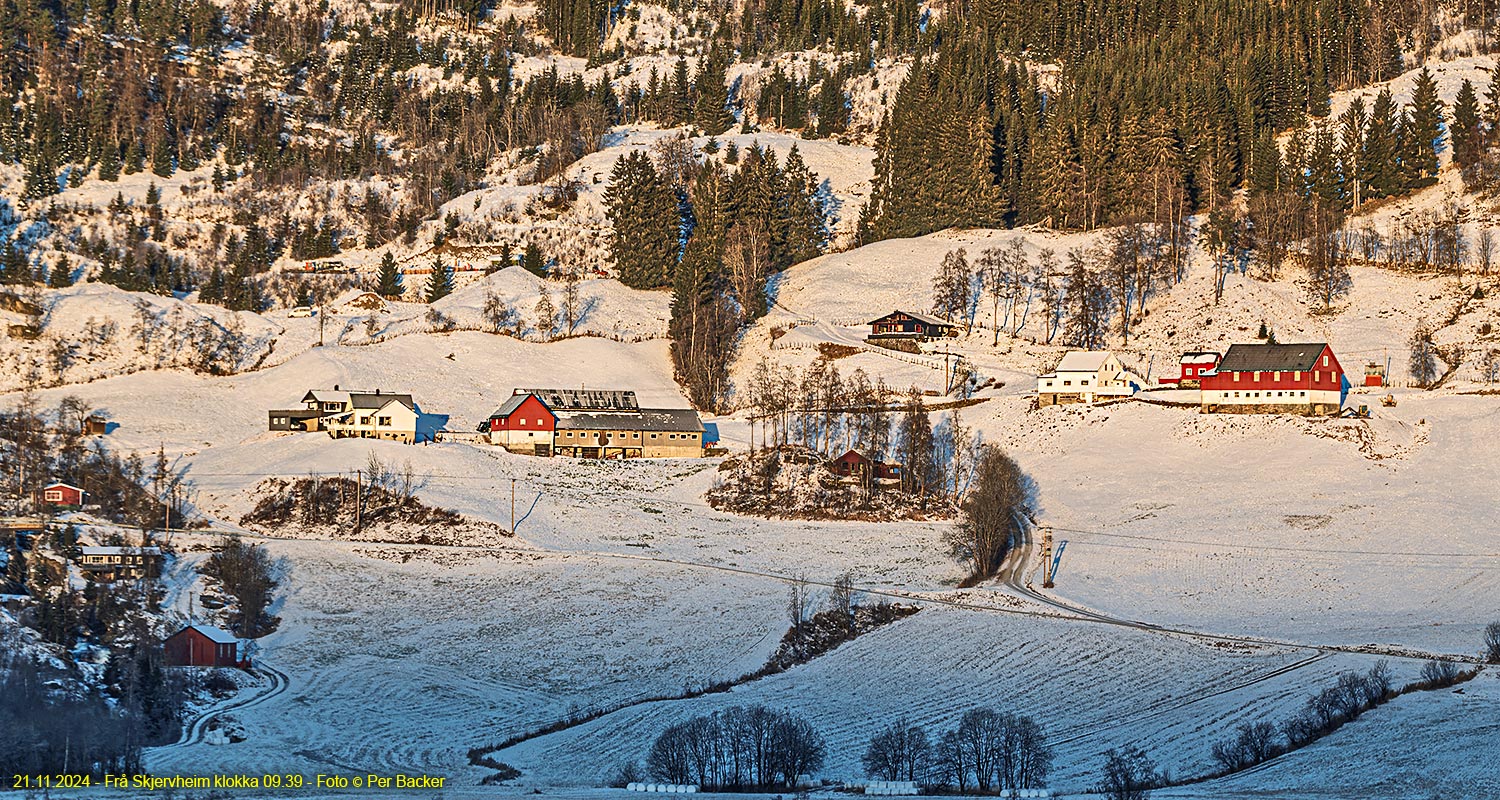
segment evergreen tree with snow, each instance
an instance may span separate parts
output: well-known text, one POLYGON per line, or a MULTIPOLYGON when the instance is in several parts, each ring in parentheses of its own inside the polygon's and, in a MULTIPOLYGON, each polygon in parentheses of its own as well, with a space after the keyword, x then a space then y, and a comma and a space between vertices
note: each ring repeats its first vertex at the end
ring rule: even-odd
POLYGON ((404 294, 404 282, 393 254, 387 251, 382 258, 377 278, 376 294, 389 299, 398 299, 404 294))
POLYGON ((426 288, 424 292, 424 299, 428 304, 433 303, 452 293, 453 289, 453 269, 442 260, 441 255, 436 255, 434 259, 426 288))
POLYGON ((112 141, 106 141, 103 146, 98 167, 98 178, 102 181, 115 182, 120 178, 121 164, 118 145, 112 141))
POLYGON ((716 51, 703 60, 695 82, 696 96, 693 112, 693 124, 710 134, 720 134, 731 128, 735 120, 728 108, 728 93, 726 85, 726 66, 720 53, 716 51))

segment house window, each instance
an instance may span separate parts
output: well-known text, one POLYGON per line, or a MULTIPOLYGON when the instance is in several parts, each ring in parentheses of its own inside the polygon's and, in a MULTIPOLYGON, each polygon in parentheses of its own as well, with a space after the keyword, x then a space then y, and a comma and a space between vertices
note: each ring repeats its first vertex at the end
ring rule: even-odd
POLYGON ((360 425, 369 425, 371 422, 371 416, 361 416, 360 419, 360 425))
POLYGON ((1301 380, 1301 372, 1299 371, 1294 371, 1294 380, 1301 380))
POLYGON ((391 416, 382 416, 377 419, 378 425, 387 427, 391 426, 391 416))
POLYGON ((57 502, 62 500, 62 494, 60 491, 52 490, 44 493, 45 500, 52 502, 57 502))
POLYGON ((1070 380, 1066 380, 1062 382, 1065 387, 1070 386, 1071 386, 1071 382, 1070 380))
POLYGON ((1313 382, 1321 382, 1321 371, 1314 371, 1313 382))
POLYGON ((1301 393, 1300 391, 1300 396, 1306 397, 1306 391, 1302 391, 1301 393))
POLYGON ((1236 372, 1234 373, 1233 374, 1233 378, 1235 382, 1239 382, 1241 377, 1240 373, 1236 372))
POLYGON ((639 439, 640 437, 640 433, 638 432, 632 432, 631 434, 631 438, 634 439, 639 439))
POLYGON ((1275 371, 1273 376, 1273 380, 1279 381, 1281 378, 1281 371, 1275 371))
POLYGON ((1081 381, 1081 385, 1086 386, 1088 386, 1090 382, 1088 379, 1085 379, 1081 381))
POLYGON ((654 433, 650 434, 650 439, 656 439, 658 438, 658 434, 654 433))
POLYGON ((677 439, 676 434, 669 433, 668 436, 669 439, 677 439))
POLYGON ((1253 379, 1255 382, 1259 382, 1261 378, 1261 372, 1256 370, 1253 374, 1253 379))
POLYGON ((1322 358, 1322 366, 1329 366, 1329 358, 1326 354, 1322 358))

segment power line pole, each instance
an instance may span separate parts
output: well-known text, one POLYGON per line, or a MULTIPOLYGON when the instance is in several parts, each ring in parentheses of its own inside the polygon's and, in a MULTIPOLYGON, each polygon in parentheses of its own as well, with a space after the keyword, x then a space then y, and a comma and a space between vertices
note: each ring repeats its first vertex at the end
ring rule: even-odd
POLYGON ((1051 527, 1043 527, 1042 532, 1043 584, 1043 588, 1053 588, 1052 566, 1053 558, 1053 533, 1051 527))
POLYGON ((316 315, 317 313, 319 328, 319 346, 320 348, 324 346, 324 324, 325 316, 323 306, 316 306, 316 315))
POLYGON ((516 479, 510 478, 511 487, 510 508, 510 531, 513 536, 515 532, 515 489, 516 479))
POLYGON ((362 485, 362 470, 356 469, 356 520, 355 533, 358 534, 361 529, 362 485))

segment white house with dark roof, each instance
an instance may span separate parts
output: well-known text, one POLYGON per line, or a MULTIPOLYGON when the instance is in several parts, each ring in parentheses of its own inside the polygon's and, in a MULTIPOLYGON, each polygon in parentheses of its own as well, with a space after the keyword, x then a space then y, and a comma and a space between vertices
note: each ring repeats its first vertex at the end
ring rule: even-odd
POLYGON ((1091 403, 1101 400, 1129 397, 1147 385, 1147 381, 1126 367, 1114 353, 1107 351, 1068 351, 1054 370, 1038 377, 1038 401, 1041 406, 1075 403, 1091 403))
POLYGON ((410 394, 384 392, 380 389, 369 391, 342 390, 336 385, 330 390, 312 389, 302 397, 302 407, 293 409, 274 409, 269 412, 269 429, 275 431, 326 431, 334 438, 371 438, 414 443, 418 435, 419 412, 410 394))

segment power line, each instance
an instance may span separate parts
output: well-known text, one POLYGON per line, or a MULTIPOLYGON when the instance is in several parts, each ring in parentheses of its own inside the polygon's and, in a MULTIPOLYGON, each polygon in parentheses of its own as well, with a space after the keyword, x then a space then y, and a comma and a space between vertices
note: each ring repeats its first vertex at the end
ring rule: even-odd
POLYGON ((1435 557, 1492 559, 1500 557, 1500 553, 1464 553, 1421 551, 1384 551, 1285 546, 1281 545, 1228 543, 1197 540, 1095 531, 1052 526, 1055 531, 1062 531, 1078 535, 1103 537, 1199 546, 1280 552, 1384 557, 1405 557, 1426 559, 1435 557))

